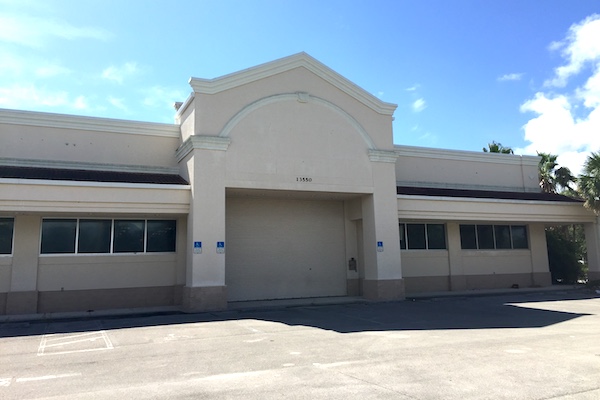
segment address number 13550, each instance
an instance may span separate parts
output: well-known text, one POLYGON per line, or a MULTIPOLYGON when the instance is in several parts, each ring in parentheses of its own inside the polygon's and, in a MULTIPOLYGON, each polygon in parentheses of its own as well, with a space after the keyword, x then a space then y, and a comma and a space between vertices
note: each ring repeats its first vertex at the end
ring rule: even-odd
POLYGON ((297 177, 296 180, 298 182, 303 182, 307 183, 312 182, 312 178, 308 177, 297 177))

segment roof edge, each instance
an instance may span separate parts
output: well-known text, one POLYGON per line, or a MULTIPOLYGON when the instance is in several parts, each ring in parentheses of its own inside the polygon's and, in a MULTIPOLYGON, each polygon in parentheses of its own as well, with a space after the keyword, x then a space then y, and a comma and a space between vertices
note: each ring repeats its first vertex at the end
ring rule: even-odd
POLYGON ((262 64, 236 72, 211 79, 190 77, 189 82, 195 93, 214 94, 278 74, 300 67, 304 67, 344 92, 380 114, 392 115, 397 107, 396 104, 384 102, 306 53, 302 52, 262 64))
POLYGON ((125 120, 54 113, 8 109, 0 109, 0 123, 33 126, 94 131, 155 136, 172 137, 179 137, 180 133, 179 125, 171 124, 125 120))
POLYGON ((399 156, 410 157, 419 157, 450 160, 469 161, 480 161, 504 164, 537 166, 541 158, 539 156, 506 154, 462 150, 444 149, 424 147, 400 145, 394 144, 394 150, 399 156))

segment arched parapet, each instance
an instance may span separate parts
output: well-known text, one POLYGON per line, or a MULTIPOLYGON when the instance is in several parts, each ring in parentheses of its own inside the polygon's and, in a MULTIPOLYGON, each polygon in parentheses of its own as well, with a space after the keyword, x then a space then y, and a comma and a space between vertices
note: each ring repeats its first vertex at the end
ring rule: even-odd
POLYGON ((218 136, 221 137, 228 137, 233 129, 247 116, 253 112, 266 106, 275 103, 289 101, 297 101, 300 103, 312 103, 327 108, 340 116, 350 124, 362 139, 369 150, 376 150, 376 147, 371 137, 361 124, 351 115, 335 104, 329 101, 309 94, 305 92, 298 92, 294 93, 283 93, 265 97, 250 103, 233 116, 225 125, 218 136))

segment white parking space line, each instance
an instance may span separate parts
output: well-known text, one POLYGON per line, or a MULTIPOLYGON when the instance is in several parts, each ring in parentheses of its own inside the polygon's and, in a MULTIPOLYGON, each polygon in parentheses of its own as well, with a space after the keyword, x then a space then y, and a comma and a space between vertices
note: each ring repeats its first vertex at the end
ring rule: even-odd
POLYGON ((48 375, 35 377, 21 378, 17 378, 15 381, 18 383, 24 383, 28 382, 46 380, 64 378, 73 377, 83 375, 80 373, 68 373, 70 374, 48 375))
POLYGON ((65 335, 46 334, 42 337, 37 354, 39 356, 77 353, 115 349, 108 335, 104 330, 96 331, 64 336, 65 335), (103 342, 100 344, 96 343, 99 341, 103 342))

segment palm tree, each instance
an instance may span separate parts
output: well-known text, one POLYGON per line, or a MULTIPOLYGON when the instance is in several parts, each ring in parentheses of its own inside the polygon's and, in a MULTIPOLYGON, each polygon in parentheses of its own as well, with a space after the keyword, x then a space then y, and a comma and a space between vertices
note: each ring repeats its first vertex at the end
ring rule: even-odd
POLYGON ((537 153, 541 158, 538 169, 540 181, 539 184, 543 192, 550 193, 567 192, 564 194, 569 194, 573 195, 575 193, 572 185, 576 181, 576 177, 573 176, 570 170, 566 167, 557 168, 558 164, 556 161, 558 156, 548 153, 539 152, 537 153))
POLYGON ((600 152, 596 153, 592 152, 585 162, 583 172, 579 178, 579 189, 581 194, 585 200, 585 206, 597 214, 600 214, 600 152))
POLYGON ((498 142, 493 141, 490 143, 488 143, 488 148, 483 147, 483 152, 497 153, 508 154, 514 154, 512 148, 503 146, 502 144, 498 142))

